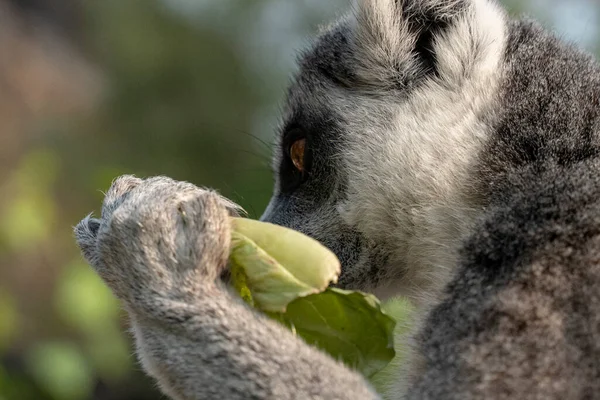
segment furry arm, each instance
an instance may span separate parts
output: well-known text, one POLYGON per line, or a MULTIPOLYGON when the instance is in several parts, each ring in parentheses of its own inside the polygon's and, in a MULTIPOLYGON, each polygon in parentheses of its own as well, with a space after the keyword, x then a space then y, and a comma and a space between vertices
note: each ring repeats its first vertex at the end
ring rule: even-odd
POLYGON ((75 227, 76 239, 85 257, 125 306, 131 318, 139 357, 146 371, 157 380, 164 393, 176 400, 220 398, 237 399, 367 399, 376 397, 362 377, 294 336, 291 332, 253 311, 228 292, 220 277, 226 267, 230 237, 229 215, 235 212, 235 206, 213 192, 198 188, 191 184, 160 177, 142 180, 129 175, 116 180, 106 194, 100 219, 86 218, 75 227))

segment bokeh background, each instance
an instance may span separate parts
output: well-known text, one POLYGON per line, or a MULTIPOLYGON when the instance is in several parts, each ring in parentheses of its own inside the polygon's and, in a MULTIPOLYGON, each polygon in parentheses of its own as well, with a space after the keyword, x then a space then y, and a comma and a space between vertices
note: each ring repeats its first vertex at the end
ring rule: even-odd
MULTIPOLYGON (((160 174, 214 188, 244 206, 254 218, 260 215, 270 195, 269 148, 282 96, 294 63, 295 52, 320 25, 347 10, 349 0, 0 0, 0 400, 149 400, 162 398, 151 381, 143 376, 134 357, 126 320, 118 304, 80 257, 71 235, 72 226, 89 211, 98 211, 102 196, 113 178, 125 172, 143 176, 160 174)), ((598 53, 600 7, 593 0, 505 0, 512 12, 533 14, 565 37, 598 53)))

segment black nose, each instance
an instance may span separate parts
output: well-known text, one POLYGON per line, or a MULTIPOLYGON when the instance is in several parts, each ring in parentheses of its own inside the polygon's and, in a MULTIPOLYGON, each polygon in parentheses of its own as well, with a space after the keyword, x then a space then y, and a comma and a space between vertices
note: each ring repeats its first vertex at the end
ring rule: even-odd
POLYGON ((267 222, 279 225, 285 225, 283 218, 285 214, 286 216, 285 210, 286 200, 278 196, 273 196, 270 201, 267 207, 263 213, 259 220, 263 222, 267 222))

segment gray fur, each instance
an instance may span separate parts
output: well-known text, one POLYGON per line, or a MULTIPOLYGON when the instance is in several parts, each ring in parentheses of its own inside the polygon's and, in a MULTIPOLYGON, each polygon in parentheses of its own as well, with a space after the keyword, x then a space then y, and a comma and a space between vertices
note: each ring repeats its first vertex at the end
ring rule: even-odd
POLYGON ((599 157, 600 143, 598 103, 600 92, 600 69, 591 57, 545 32, 537 23, 521 21, 510 24, 510 38, 505 58, 509 70, 501 91, 502 104, 491 137, 473 169, 474 188, 485 201, 486 210, 462 250, 463 261, 455 279, 447 289, 443 303, 433 312, 419 338, 427 360, 427 371, 411 394, 413 399, 443 398, 546 399, 597 399, 600 392, 600 201, 599 157))
MULTIPOLYGON (((600 399, 600 181, 599 134, 600 68, 592 58, 528 21, 511 21, 493 0, 357 0, 352 13, 324 31, 299 60, 301 68, 289 90, 274 159, 276 174, 274 195, 262 219, 297 229, 322 241, 338 255, 343 265, 339 286, 370 291, 382 297, 408 295, 420 311, 413 330, 403 339, 414 349, 383 397, 391 399, 600 399), (295 171, 288 150, 297 138, 307 139, 306 172, 295 171)), ((108 193, 100 220, 87 217, 75 230, 84 255, 123 302, 131 315, 142 364, 174 399, 227 398, 375 398, 363 379, 239 303, 220 282, 229 244, 227 214, 236 210, 215 193, 164 178, 144 180, 128 177, 118 179, 108 193)))
POLYGON ((362 378, 292 335, 287 329, 253 311, 229 293, 219 278, 225 268, 229 250, 231 204, 213 192, 197 188, 191 184, 160 177, 141 180, 128 175, 116 180, 106 195, 100 220, 87 217, 75 229, 77 240, 86 258, 124 304, 129 313, 142 365, 150 375, 156 378, 162 390, 173 399, 181 400, 221 398, 226 399, 366 399, 375 397, 362 378))

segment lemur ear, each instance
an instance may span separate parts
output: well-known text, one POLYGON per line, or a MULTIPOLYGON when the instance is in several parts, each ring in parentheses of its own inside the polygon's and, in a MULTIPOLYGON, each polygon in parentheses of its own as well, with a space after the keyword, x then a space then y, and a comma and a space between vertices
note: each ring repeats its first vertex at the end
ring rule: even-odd
POLYGON ((360 53, 355 59, 362 64, 360 74, 371 83, 389 85, 393 82, 400 85, 405 84, 413 77, 435 67, 435 54, 433 54, 433 41, 437 34, 444 30, 452 21, 463 13, 474 0, 357 0, 355 8, 356 23, 354 39, 356 48, 360 53))

